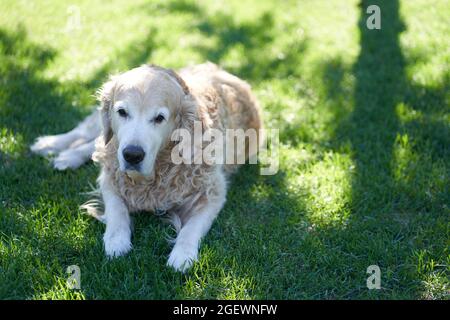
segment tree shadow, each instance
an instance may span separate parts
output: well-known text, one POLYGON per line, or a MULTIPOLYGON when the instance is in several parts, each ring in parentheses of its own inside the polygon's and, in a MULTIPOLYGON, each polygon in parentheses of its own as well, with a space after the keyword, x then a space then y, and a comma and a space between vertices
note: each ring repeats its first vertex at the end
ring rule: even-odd
POLYGON ((210 14, 201 6, 195 2, 183 0, 168 1, 160 10, 166 10, 170 13, 186 13, 192 16, 191 23, 188 27, 194 32, 198 32, 207 38, 214 40, 211 44, 207 41, 194 45, 194 49, 199 52, 204 59, 218 64, 223 65, 228 56, 234 52, 239 63, 227 65, 226 70, 248 81, 259 81, 274 78, 283 78, 299 75, 298 64, 302 52, 306 51, 307 45, 306 40, 292 42, 283 53, 275 53, 270 51, 270 45, 277 39, 274 28, 275 24, 273 14, 269 11, 264 12, 252 20, 238 22, 233 15, 220 11, 210 14))
POLYGON ((61 89, 56 81, 43 79, 42 73, 56 55, 55 49, 30 43, 27 39, 26 31, 20 27, 17 31, 11 32, 0 30, 0 38, 1 66, 2 70, 1 75, 2 90, 0 114, 0 127, 7 128, 15 133, 23 134, 26 142, 33 141, 41 127, 43 131, 51 129, 60 130, 67 128, 68 124, 73 124, 73 119, 80 119, 80 110, 71 105, 75 94, 69 90, 61 89))
MULTIPOLYGON (((367 16, 364 11, 370 3, 364 0, 361 4, 361 17, 359 22, 360 38, 360 53, 356 63, 353 68, 356 83, 354 91, 354 109, 347 122, 342 126, 340 135, 348 137, 353 148, 356 170, 353 190, 368 190, 368 194, 355 193, 352 198, 355 204, 368 202, 380 203, 374 199, 366 198, 372 194, 380 194, 373 192, 378 188, 392 188, 391 169, 391 162, 392 150, 399 127, 398 120, 395 109, 402 87, 405 83, 405 61, 399 43, 399 35, 405 28, 399 16, 399 1, 380 2, 383 15, 383 30, 369 30, 366 25, 367 16), (374 171, 378 172, 376 177, 371 176, 374 171), (379 64, 388 64, 388 67, 383 67, 379 64)), ((383 194, 389 197, 393 195, 389 192, 383 194)), ((384 199, 389 202, 393 199, 384 199)))
MULTIPOLYGON (((360 240, 367 242, 367 253, 353 252, 366 256, 371 263, 380 265, 383 275, 383 291, 370 293, 370 297, 382 297, 389 290, 393 296, 401 297, 408 292, 415 296, 421 295, 423 274, 419 274, 417 253, 425 250, 428 261, 443 259, 446 246, 440 232, 445 226, 445 205, 448 201, 448 192, 434 173, 427 176, 427 172, 435 171, 434 165, 439 166, 440 175, 448 176, 449 140, 448 126, 443 117, 448 99, 448 74, 438 88, 427 88, 410 82, 406 72, 408 63, 401 50, 399 36, 406 28, 400 16, 399 1, 370 1, 362 0, 360 4, 361 13, 359 22, 360 42, 360 53, 351 70, 338 61, 331 61, 324 65, 324 83, 327 89, 327 97, 335 102, 335 108, 346 104, 349 91, 342 84, 342 75, 351 71, 355 78, 353 98, 353 111, 346 117, 341 111, 335 111, 337 122, 334 138, 330 143, 337 152, 341 151, 350 145, 355 168, 352 174, 352 194, 348 227, 342 237, 347 237, 345 233, 354 232, 361 234, 360 240), (366 26, 366 7, 377 4, 382 11, 382 30, 369 30, 366 26), (408 121, 399 118, 406 107, 409 113, 421 112, 424 116, 408 121), (425 241, 424 236, 433 238, 425 241)), ((346 297, 352 297, 366 289, 360 287, 346 297)), ((440 268, 432 269, 428 273, 441 272, 440 268)))

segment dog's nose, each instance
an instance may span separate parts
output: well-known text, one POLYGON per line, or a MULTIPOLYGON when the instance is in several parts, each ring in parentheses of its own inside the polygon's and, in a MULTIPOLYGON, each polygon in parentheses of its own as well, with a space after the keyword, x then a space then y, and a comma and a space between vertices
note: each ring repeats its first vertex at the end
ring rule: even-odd
POLYGON ((122 153, 125 160, 129 163, 135 165, 141 162, 144 158, 145 157, 145 153, 142 147, 132 145, 124 148, 122 153))

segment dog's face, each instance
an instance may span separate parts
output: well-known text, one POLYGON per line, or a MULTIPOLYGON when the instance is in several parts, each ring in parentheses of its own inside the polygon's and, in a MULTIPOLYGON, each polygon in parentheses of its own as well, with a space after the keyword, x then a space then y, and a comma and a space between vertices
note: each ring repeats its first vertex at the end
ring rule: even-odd
POLYGON ((148 176, 152 175, 157 154, 169 139, 176 126, 176 119, 179 114, 182 102, 187 93, 187 89, 183 81, 173 71, 150 66, 142 66, 115 77, 103 87, 101 94, 103 106, 103 121, 105 140, 109 140, 115 134, 118 144, 117 156, 120 170, 130 174, 148 176))

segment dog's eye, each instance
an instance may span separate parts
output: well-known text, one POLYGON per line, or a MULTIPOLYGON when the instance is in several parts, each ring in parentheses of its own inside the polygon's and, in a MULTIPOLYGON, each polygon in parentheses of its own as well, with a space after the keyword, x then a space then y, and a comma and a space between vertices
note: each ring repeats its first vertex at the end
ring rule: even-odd
POLYGON ((124 110, 126 109, 121 108, 117 110, 118 114, 122 117, 124 117, 124 118, 128 116, 128 113, 124 110))
POLYGON ((160 123, 165 120, 165 117, 161 114, 160 114, 153 119, 155 123, 160 123))

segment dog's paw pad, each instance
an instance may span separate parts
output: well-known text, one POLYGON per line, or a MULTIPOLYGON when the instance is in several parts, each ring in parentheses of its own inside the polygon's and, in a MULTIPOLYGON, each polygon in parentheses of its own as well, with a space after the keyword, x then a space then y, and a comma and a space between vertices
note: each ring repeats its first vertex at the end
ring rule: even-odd
POLYGON ((194 246, 185 246, 176 244, 171 252, 168 260, 167 265, 173 268, 177 271, 184 272, 188 270, 193 264, 197 259, 198 253, 198 249, 194 246))

